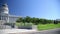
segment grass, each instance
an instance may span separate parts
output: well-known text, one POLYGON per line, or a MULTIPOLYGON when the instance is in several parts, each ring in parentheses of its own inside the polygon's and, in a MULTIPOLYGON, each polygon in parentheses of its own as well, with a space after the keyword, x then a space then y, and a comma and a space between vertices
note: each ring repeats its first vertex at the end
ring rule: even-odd
POLYGON ((57 28, 60 28, 60 23, 58 24, 41 24, 37 25, 38 30, 45 30, 57 28))
MULTIPOLYGON (((38 24, 37 27, 38 30, 47 30, 51 29, 60 28, 60 23, 58 24, 38 24)), ((22 23, 16 23, 16 26, 26 26, 27 27, 32 26, 32 24, 24 23, 26 24, 22 23)))

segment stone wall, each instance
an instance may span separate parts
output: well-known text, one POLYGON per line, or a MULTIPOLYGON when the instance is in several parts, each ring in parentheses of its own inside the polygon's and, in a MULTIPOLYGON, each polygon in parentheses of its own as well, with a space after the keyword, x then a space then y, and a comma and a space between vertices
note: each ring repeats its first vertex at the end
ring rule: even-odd
POLYGON ((5 25, 3 24, 7 22, 3 20, 0 20, 0 29, 11 29, 11 26, 5 25))
POLYGON ((2 25, 7 22, 4 20, 0 20, 0 25, 2 25))

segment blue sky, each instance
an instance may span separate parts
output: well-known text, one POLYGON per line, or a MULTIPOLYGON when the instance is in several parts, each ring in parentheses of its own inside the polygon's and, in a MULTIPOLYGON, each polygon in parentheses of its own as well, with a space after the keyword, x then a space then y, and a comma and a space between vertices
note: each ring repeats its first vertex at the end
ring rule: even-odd
POLYGON ((10 12, 10 14, 20 16, 24 17, 25 16, 36 17, 41 18, 52 19, 56 19, 60 18, 60 11, 59 13, 60 9, 60 1, 58 0, 9 0, 7 1, 10 12))

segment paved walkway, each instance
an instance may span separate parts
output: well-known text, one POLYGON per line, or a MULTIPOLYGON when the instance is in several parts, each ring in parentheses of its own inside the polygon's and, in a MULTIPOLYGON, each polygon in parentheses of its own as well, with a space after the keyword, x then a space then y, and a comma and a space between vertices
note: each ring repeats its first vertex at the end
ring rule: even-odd
POLYGON ((41 31, 32 30, 22 29, 10 29, 0 30, 0 34, 60 34, 60 28, 56 29, 54 29, 41 31))
POLYGON ((7 33, 5 34, 10 33, 18 33, 29 32, 35 32, 37 30, 33 30, 23 29, 3 29, 5 30, 0 30, 0 32, 1 34, 7 33), (4 32, 5 33, 3 33, 3 32, 4 32))

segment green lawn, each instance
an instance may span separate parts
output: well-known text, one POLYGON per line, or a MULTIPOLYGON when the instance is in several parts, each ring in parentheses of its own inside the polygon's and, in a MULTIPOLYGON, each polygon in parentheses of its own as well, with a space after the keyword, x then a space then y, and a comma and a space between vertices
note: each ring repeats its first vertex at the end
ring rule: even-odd
POLYGON ((42 24, 37 25, 38 30, 45 30, 57 28, 60 28, 60 23, 58 24, 44 24, 46 25, 42 24))

